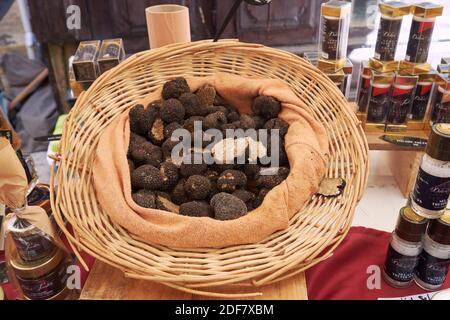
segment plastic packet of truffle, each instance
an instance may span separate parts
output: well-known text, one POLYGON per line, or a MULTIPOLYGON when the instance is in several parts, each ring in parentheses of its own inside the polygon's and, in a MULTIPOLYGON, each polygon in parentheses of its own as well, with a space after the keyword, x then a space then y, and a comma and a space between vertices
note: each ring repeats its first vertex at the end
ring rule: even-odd
POLYGON ((12 283, 18 298, 33 300, 62 299, 72 293, 68 290, 67 283, 68 276, 67 269, 71 261, 71 257, 57 234, 55 227, 44 209, 37 206, 28 206, 26 198, 30 188, 25 171, 9 141, 4 138, 0 138, 0 203, 7 206, 7 214, 3 222, 3 228, 6 236, 5 243, 5 258, 7 263, 8 275, 12 283))

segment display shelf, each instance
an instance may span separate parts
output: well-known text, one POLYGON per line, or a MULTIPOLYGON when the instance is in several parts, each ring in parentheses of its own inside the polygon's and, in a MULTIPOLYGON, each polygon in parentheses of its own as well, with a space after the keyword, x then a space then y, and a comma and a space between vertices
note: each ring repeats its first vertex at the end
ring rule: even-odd
MULTIPOLYGON (((80 296, 80 300, 206 300, 215 299, 215 298, 200 296, 176 290, 161 284, 149 281, 126 278, 121 271, 98 260, 94 264, 80 296)), ((258 296, 251 299, 264 300, 307 300, 307 291, 305 275, 302 271, 302 273, 276 283, 261 288, 236 286, 224 288, 218 288, 218 292, 225 292, 229 294, 234 294, 246 292, 262 292, 263 296, 258 296)))

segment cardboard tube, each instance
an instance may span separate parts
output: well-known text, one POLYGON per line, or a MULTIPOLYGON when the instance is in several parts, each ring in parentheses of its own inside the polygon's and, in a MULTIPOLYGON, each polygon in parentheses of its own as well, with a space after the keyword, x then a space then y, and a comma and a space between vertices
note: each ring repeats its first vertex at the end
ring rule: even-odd
POLYGON ((187 42, 191 42, 189 11, 187 7, 178 5, 159 5, 145 8, 148 31, 150 46, 151 50, 159 47, 174 43, 187 42))

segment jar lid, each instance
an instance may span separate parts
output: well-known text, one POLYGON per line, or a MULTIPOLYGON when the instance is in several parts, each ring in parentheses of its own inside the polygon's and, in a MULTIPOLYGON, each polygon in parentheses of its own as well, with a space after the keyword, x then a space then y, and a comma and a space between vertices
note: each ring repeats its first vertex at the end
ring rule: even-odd
POLYGON ((16 254, 10 261, 11 266, 14 270, 17 276, 27 279, 31 279, 38 278, 45 275, 49 273, 57 267, 64 258, 64 253, 62 249, 57 248, 52 254, 47 257, 43 259, 32 262, 25 262, 16 254))
POLYGON ((444 123, 441 123, 433 125, 431 134, 428 141, 427 145, 426 152, 429 156, 435 159, 443 161, 450 161, 450 124, 444 123))
POLYGON ((321 5, 321 11, 322 15, 340 18, 350 14, 351 8, 351 3, 346 1, 335 0, 331 0, 321 5))
POLYGON ((426 2, 422 3, 416 4, 412 6, 411 11, 414 16, 425 18, 431 18, 439 16, 441 16, 443 12, 443 6, 441 5, 428 2, 426 2))
POLYGON ((450 245, 450 211, 448 208, 441 218, 433 220, 430 223, 427 231, 430 238, 436 242, 445 245, 450 245))
POLYGON ((402 239, 406 241, 413 242, 420 242, 424 233, 426 229, 428 220, 422 217, 415 213, 411 207, 403 207, 400 211, 400 213, 395 231, 398 236, 402 239))

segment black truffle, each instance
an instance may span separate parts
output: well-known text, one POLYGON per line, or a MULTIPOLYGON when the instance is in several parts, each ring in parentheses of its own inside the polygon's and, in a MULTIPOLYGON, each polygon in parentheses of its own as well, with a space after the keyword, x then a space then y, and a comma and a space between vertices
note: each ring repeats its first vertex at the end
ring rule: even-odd
POLYGON ((261 189, 255 200, 253 204, 253 207, 256 208, 260 206, 263 202, 263 201, 268 193, 269 193, 270 189, 266 189, 264 188, 262 189, 261 189))
POLYGON ((209 194, 211 190, 211 183, 208 178, 198 175, 194 175, 189 177, 186 181, 184 186, 185 190, 185 191, 191 199, 196 200, 202 200, 208 197, 209 194))
POLYGON ((132 154, 130 153, 141 144, 147 142, 147 140, 143 137, 139 135, 134 133, 135 132, 130 132, 129 146, 128 150, 128 154, 132 154))
MULTIPOLYGON (((271 189, 278 185, 283 181, 286 179, 289 174, 289 169, 285 167, 279 167, 277 173, 273 175, 264 175, 264 170, 263 168, 257 176, 256 179, 257 186, 260 188, 264 188, 271 189)), ((277 168, 275 168, 269 168, 265 170, 273 170, 277 168)))
POLYGON ((180 205, 184 203, 189 201, 189 198, 185 191, 184 186, 186 180, 184 179, 182 179, 178 181, 178 182, 171 193, 171 198, 174 203, 180 205))
POLYGON ((164 141, 164 123, 161 118, 160 119, 159 117, 154 120, 152 125, 148 133, 148 136, 151 142, 155 144, 160 146, 164 141))
POLYGON ((179 212, 181 215, 195 217, 212 217, 213 215, 213 210, 212 208, 207 202, 203 201, 190 201, 192 202, 183 203, 180 207, 179 212))
POLYGON ((132 194, 132 197, 135 202, 140 206, 146 208, 156 208, 156 196, 154 192, 149 190, 143 189, 142 189, 137 192, 132 194))
POLYGON ((135 170, 135 166, 133 161, 130 159, 128 159, 128 163, 130 174, 135 170))
POLYGON ((163 181, 162 176, 161 178, 160 172, 157 168, 151 165, 142 165, 134 170, 131 176, 131 183, 133 188, 138 189, 158 190, 162 187, 163 181))
POLYGON ((271 119, 277 117, 279 113, 281 110, 281 105, 279 101, 272 97, 268 96, 257 96, 259 97, 255 98, 252 107, 252 109, 255 115, 259 115, 265 119, 271 119))
POLYGON ((234 169, 237 166, 234 164, 228 164, 224 163, 222 164, 216 163, 212 165, 212 169, 216 171, 221 174, 222 173, 225 171, 234 169))
MULTIPOLYGON (((267 151, 267 156, 271 157, 274 151, 278 153, 278 166, 288 166, 289 164, 287 153, 286 154, 284 141, 285 140, 280 137, 278 139, 278 148, 275 148, 275 145, 272 144, 272 140, 270 136, 268 136, 267 151)), ((271 163, 267 164, 265 165, 270 165, 271 163)))
POLYGON ((180 167, 180 173, 183 177, 187 178, 194 175, 202 175, 206 172, 208 168, 207 164, 203 163, 199 164, 190 164, 182 163, 180 167))
POLYGON ((214 87, 210 85, 206 85, 202 87, 196 92, 196 94, 199 100, 200 106, 205 107, 213 105, 215 100, 216 95, 216 91, 214 87))
POLYGON ((241 128, 245 130, 250 129, 255 129, 256 125, 255 126, 255 122, 251 116, 244 114, 242 116, 241 114, 240 120, 239 120, 241 128))
POLYGON ((206 108, 202 107, 198 96, 192 93, 186 93, 182 95, 181 95, 179 99, 185 109, 185 113, 187 117, 196 116, 203 116, 207 114, 207 112, 206 108))
POLYGON ((260 170, 260 166, 256 164, 252 163, 246 163, 248 164, 244 164, 243 167, 242 171, 244 172, 248 179, 254 179, 259 172, 260 170))
POLYGON ((163 180, 162 188, 160 189, 167 191, 173 189, 177 183, 179 178, 178 169, 170 160, 166 160, 161 166, 160 169, 160 173, 163 180))
POLYGON ((160 109, 159 102, 155 102, 149 106, 150 107, 145 108, 141 105, 137 105, 130 109, 129 113, 130 129, 133 132, 143 136, 147 135, 147 134, 151 127, 155 118, 159 115, 160 109))
POLYGON ((140 165, 147 164, 157 167, 161 164, 162 160, 162 151, 159 147, 154 145, 149 142, 145 142, 140 144, 135 148, 131 151, 131 156, 136 164, 140 165))
POLYGON ((163 87, 162 93, 162 97, 167 100, 168 99, 175 98, 175 99, 179 98, 182 94, 191 92, 189 86, 184 78, 180 77, 173 80, 166 82, 163 87))
MULTIPOLYGON (((161 148, 163 153, 163 158, 166 159, 170 159, 171 157, 173 148, 179 143, 181 142, 177 141, 173 141, 169 139, 165 140, 167 141, 164 141, 161 148)), ((181 149, 180 152, 181 154, 181 149)))
POLYGON ((214 128, 217 129, 221 129, 223 125, 227 123, 227 119, 225 114, 223 112, 219 111, 219 112, 212 113, 207 115, 204 119, 203 125, 204 129, 205 130, 214 128))
POLYGON ((161 119, 167 123, 176 122, 180 122, 184 119, 185 115, 185 110, 181 102, 175 99, 170 99, 164 101, 161 108, 161 119))
POLYGON ((172 122, 164 127, 164 137, 167 141, 167 139, 171 139, 172 135, 175 130, 183 128, 183 126, 177 122, 172 122))
POLYGON ((271 130, 273 129, 277 129, 279 130, 279 134, 281 138, 284 138, 288 130, 289 126, 289 124, 285 121, 279 118, 274 118, 272 119, 271 119, 265 123, 264 128, 268 130, 268 135, 270 138, 271 130))
POLYGON ((242 172, 237 170, 224 170, 226 171, 222 172, 217 181, 217 186, 220 191, 232 193, 233 192, 237 189, 243 187, 247 184, 247 179, 246 175, 242 172))
POLYGON ((258 129, 262 129, 264 126, 266 122, 265 119, 260 116, 252 116, 253 120, 255 123, 255 128, 258 129))
POLYGON ((214 99, 213 105, 218 106, 226 105, 227 104, 224 98, 218 94, 216 92, 216 95, 214 99))
POLYGON ((246 204, 247 208, 249 211, 253 209, 253 203, 256 197, 255 194, 249 191, 245 190, 236 190, 232 195, 240 199, 246 204))
POLYGON ((211 200, 211 205, 214 210, 214 215, 215 219, 222 220, 231 220, 236 219, 243 216, 248 212, 246 204, 240 199, 230 194, 226 193, 217 193, 211 200))
POLYGON ((185 121, 183 125, 183 128, 192 133, 193 131, 194 133, 194 128, 195 122, 203 122, 203 120, 204 118, 200 116, 192 116, 185 120, 185 121))
POLYGON ((206 107, 206 115, 218 112, 221 112, 225 114, 226 117, 229 113, 230 112, 229 109, 223 106, 210 106, 206 107))
POLYGON ((239 113, 234 111, 232 111, 228 113, 227 118, 228 122, 230 123, 234 122, 239 121, 240 117, 239 113))

